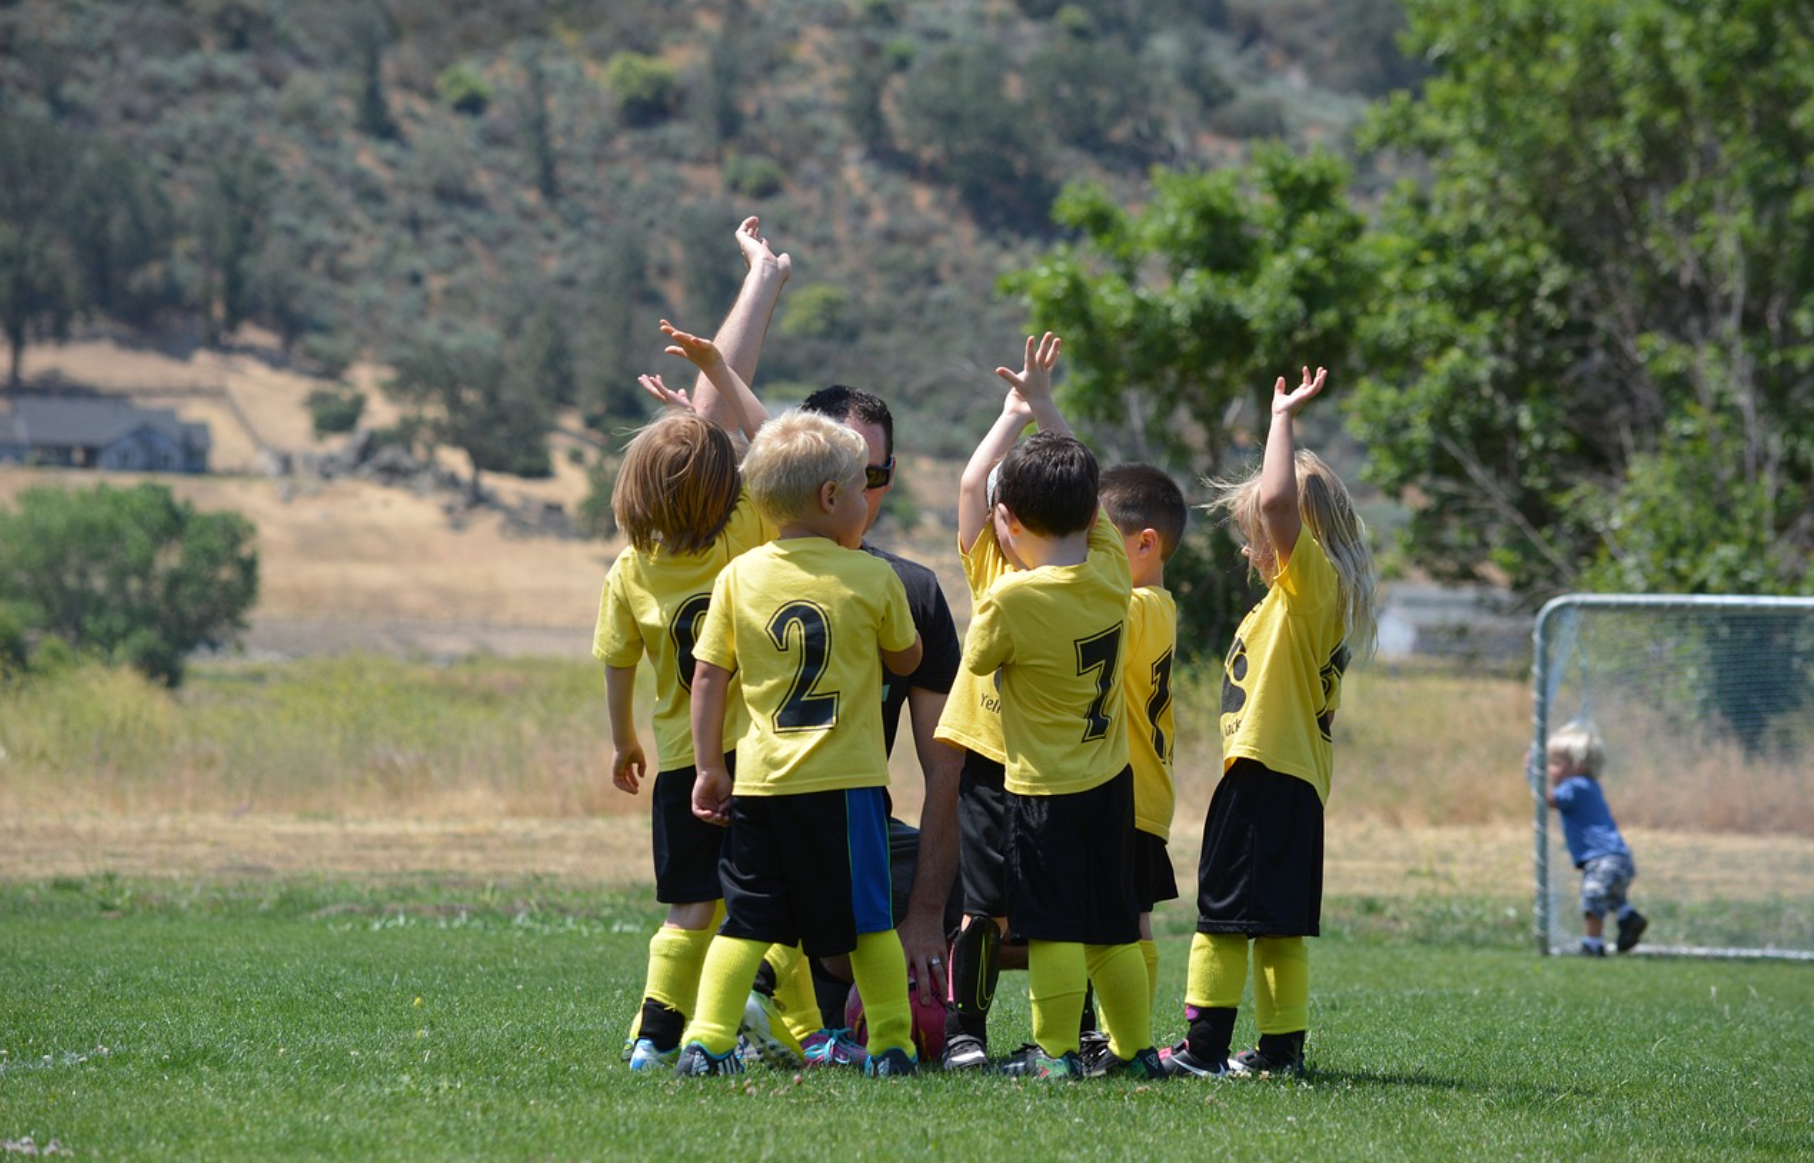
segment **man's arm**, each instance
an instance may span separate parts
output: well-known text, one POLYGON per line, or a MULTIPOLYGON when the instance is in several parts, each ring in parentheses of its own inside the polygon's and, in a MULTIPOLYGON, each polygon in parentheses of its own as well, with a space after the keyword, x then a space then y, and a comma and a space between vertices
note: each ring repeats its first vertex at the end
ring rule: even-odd
MULTIPOLYGON (((746 391, 754 379, 766 333, 783 288, 791 273, 791 257, 784 253, 777 256, 758 232, 759 219, 753 216, 744 220, 737 230, 737 241, 748 269, 733 306, 712 341, 746 391)), ((732 432, 741 428, 733 417, 724 412, 726 404, 717 386, 703 372, 697 377, 692 394, 697 412, 732 432)), ((766 411, 752 392, 742 401, 750 422, 757 427, 766 419, 766 411)))
POLYGON ((957 871, 959 847, 957 804, 964 751, 933 737, 948 695, 917 687, 909 689, 907 699, 915 747, 926 785, 920 814, 917 865, 906 914, 897 929, 921 1002, 929 1003, 946 994, 944 958, 947 948, 944 920, 945 907, 957 871))

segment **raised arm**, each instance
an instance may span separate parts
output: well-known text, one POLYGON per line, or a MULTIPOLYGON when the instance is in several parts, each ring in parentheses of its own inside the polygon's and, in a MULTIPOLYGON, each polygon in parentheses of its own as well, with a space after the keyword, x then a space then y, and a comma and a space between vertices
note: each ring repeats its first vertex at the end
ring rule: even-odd
POLYGON ((1295 451, 1292 426, 1294 417, 1322 388, 1326 379, 1326 369, 1318 368, 1314 376, 1304 367, 1300 386, 1288 392, 1285 378, 1280 376, 1275 385, 1269 433, 1264 450, 1260 478, 1260 518, 1275 558, 1275 570, 1282 571, 1286 566, 1302 529, 1295 466, 1295 451))
POLYGON ((1027 336, 1022 369, 1017 373, 1003 366, 996 369, 997 375, 1013 386, 1026 401, 1040 430, 1070 435, 1072 430, 1057 407, 1052 391, 1051 376, 1060 354, 1061 338, 1048 331, 1041 337, 1027 336))
MULTIPOLYGON (((671 341, 665 352, 685 359, 699 369, 700 380, 713 388, 711 408, 696 387, 691 405, 693 410, 707 419, 751 439, 767 417, 766 411, 714 342, 682 331, 665 318, 661 323, 661 330, 671 341)), ((684 393, 671 393, 684 399, 684 393)))
POLYGON ((1031 408, 1017 390, 1011 389, 1006 395, 1001 412, 977 446, 961 475, 958 505, 959 550, 967 554, 979 535, 989 526, 991 505, 988 493, 988 478, 992 469, 1013 446, 1020 434, 1032 420, 1031 408))
MULTIPOLYGON (((760 220, 753 216, 744 220, 737 229, 736 239, 747 269, 736 300, 713 340, 730 369, 746 387, 754 381, 766 333, 783 288, 791 274, 791 257, 785 253, 776 255, 759 232, 760 220)), ((701 370, 692 391, 697 412, 732 431, 743 427, 722 410, 727 406, 717 385, 701 370)), ((758 428, 766 418, 766 412, 751 394, 745 400, 746 419, 758 428)))

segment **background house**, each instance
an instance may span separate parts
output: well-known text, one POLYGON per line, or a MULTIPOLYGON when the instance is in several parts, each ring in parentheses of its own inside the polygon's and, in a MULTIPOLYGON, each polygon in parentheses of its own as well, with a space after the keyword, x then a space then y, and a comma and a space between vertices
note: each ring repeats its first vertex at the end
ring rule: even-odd
POLYGON ((206 423, 182 422, 172 410, 141 407, 121 399, 96 396, 45 396, 14 395, 10 412, 0 411, 0 462, 124 471, 206 473, 212 436, 206 423))

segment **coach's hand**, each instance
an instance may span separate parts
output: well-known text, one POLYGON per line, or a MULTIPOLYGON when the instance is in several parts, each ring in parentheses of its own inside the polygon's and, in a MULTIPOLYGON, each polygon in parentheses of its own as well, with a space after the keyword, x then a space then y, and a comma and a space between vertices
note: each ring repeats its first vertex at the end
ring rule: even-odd
POLYGON ((944 958, 947 951, 941 916, 936 913, 926 915, 910 909, 897 929, 907 964, 909 976, 915 985, 920 1001, 927 1005, 941 1000, 947 995, 944 958))

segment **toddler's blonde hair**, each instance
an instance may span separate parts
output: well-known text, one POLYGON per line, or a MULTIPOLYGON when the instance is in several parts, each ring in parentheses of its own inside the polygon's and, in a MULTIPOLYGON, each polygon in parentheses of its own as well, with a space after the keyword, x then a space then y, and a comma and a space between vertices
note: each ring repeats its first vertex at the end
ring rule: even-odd
MULTIPOLYGON (((1377 575, 1364 524, 1343 481, 1324 461, 1310 450, 1296 450, 1294 461, 1300 516, 1304 530, 1316 539, 1336 571, 1346 644, 1351 661, 1364 662, 1372 657, 1377 641, 1376 589, 1377 575)), ((1260 477, 1257 471, 1244 478, 1203 481, 1212 498, 1203 508, 1233 522, 1251 546, 1268 542, 1260 512, 1260 477)), ((1275 578, 1262 573, 1263 579, 1269 587, 1275 578)))
POLYGON ((736 452, 728 434, 717 425, 690 412, 669 412, 638 431, 626 448, 610 501, 616 523, 636 549, 649 554, 658 547, 674 555, 689 555, 706 549, 724 528, 736 506, 740 491, 736 452))
POLYGON ((1551 758, 1562 758, 1569 764, 1571 770, 1598 779, 1605 759, 1604 742, 1596 726, 1590 720, 1578 719, 1565 724, 1550 735, 1546 744, 1546 755, 1551 758))
POLYGON ((827 482, 862 489, 868 454, 867 443, 853 430, 821 415, 792 409, 775 416, 759 429, 745 457, 741 471, 754 505, 776 525, 791 523, 812 513, 820 488, 827 482))

